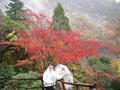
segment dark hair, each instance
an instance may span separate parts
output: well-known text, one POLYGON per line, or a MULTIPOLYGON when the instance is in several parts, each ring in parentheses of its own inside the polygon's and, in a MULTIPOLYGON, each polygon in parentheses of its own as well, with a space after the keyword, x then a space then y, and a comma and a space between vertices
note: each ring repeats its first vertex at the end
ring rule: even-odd
POLYGON ((57 64, 56 62, 50 61, 49 60, 48 65, 51 65, 55 67, 57 64))

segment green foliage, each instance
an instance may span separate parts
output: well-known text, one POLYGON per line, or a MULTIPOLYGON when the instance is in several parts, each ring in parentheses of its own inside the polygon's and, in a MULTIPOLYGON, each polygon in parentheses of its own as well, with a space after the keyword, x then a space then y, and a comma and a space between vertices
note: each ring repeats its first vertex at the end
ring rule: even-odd
POLYGON ((0 63, 2 63, 4 59, 4 55, 8 48, 8 46, 0 46, 0 63))
POLYGON ((4 40, 5 38, 5 33, 3 31, 3 16, 4 18, 2 11, 0 9, 0 40, 4 40))
POLYGON ((3 62, 10 64, 15 64, 17 60, 16 59, 18 58, 17 55, 14 50, 8 50, 7 52, 6 50, 3 56, 3 62))
MULTIPOLYGON (((3 39, 3 37, 5 41, 8 40, 9 41, 13 41, 17 39, 16 32, 13 30, 20 30, 18 29, 24 30, 28 30, 28 27, 21 24, 20 23, 19 21, 16 21, 4 16, 3 16, 2 20, 3 18, 2 23, 2 27, 0 33, 1 31, 0 36, 0 38, 3 39), (4 34, 4 37, 1 35, 4 34)), ((4 61, 5 60, 13 60, 18 59, 16 57, 22 56, 20 55, 18 56, 16 52, 15 51, 15 47, 11 47, 10 45, 6 45, 4 46, 0 46, 0 62, 4 61), (11 56, 11 59, 10 58, 11 56)))
MULTIPOLYGON (((80 82, 84 82, 82 83, 87 82, 87 79, 91 76, 85 72, 85 68, 82 67, 82 66, 79 68, 79 72, 81 75, 82 76, 78 78, 79 81, 80 82)), ((76 76, 78 77, 78 75, 76 76)))
POLYGON ((37 72, 30 71, 27 73, 20 73, 15 76, 12 77, 17 79, 18 77, 19 79, 22 78, 26 78, 24 79, 31 78, 38 78, 39 73, 37 72))
POLYGON ((103 57, 99 59, 95 58, 91 60, 89 60, 89 65, 93 68, 94 72, 97 72, 96 80, 99 82, 101 87, 105 88, 105 90, 114 90, 119 90, 120 88, 118 89, 117 88, 119 87, 117 86, 119 82, 114 81, 114 78, 116 78, 115 75, 114 71, 115 72, 113 68, 112 69, 112 64, 110 59, 103 57), (113 82, 112 80, 113 78, 113 82))
POLYGON ((118 78, 111 80, 103 76, 101 77, 99 77, 98 80, 100 83, 101 88, 102 87, 106 90, 120 90, 120 78, 118 78))
POLYGON ((25 26, 19 23, 21 22, 17 21, 16 21, 12 19, 11 19, 8 17, 4 17, 4 28, 3 28, 5 32, 10 32, 17 29, 23 30, 27 30, 29 28, 25 26))
POLYGON ((111 86, 113 89, 114 90, 120 90, 120 79, 115 79, 117 80, 113 80, 111 84, 111 86))
POLYGON ((3 26, 3 30, 6 34, 6 39, 12 41, 15 39, 16 39, 16 34, 14 30, 18 30, 16 29, 23 30, 28 30, 28 27, 21 24, 19 23, 21 22, 17 21, 11 19, 7 17, 4 17, 3 26))
POLYGON ((59 2, 57 6, 54 10, 53 21, 53 28, 56 30, 61 30, 70 31, 70 29, 69 20, 67 16, 65 16, 65 13, 63 8, 61 4, 59 2))
POLYGON ((100 61, 103 63, 107 64, 111 64, 111 62, 109 58, 103 57, 99 59, 101 60, 100 61))
POLYGON ((17 61, 17 60, 21 60, 26 58, 27 56, 25 52, 24 48, 18 47, 17 49, 15 46, 11 45, 2 45, 4 46, 0 46, 0 63, 4 63, 3 62, 8 64, 15 65, 17 61))
MULTIPOLYGON (((3 78, 10 78, 17 73, 15 71, 14 68, 10 65, 8 65, 4 63, 1 63, 0 66, 0 79, 3 78)), ((0 87, 0 88, 4 88, 5 86, 8 82, 8 81, 9 80, 5 79, 1 81, 0 82, 1 82, 0 87)))
POLYGON ((111 90, 111 82, 110 81, 105 79, 104 77, 101 81, 101 87, 105 88, 105 90, 111 90))
POLYGON ((9 78, 16 74, 15 70, 14 69, 11 65, 8 65, 4 63, 0 64, 0 78, 9 78))
POLYGON ((23 8, 24 5, 23 4, 20 0, 9 0, 11 1, 8 5, 7 7, 6 5, 7 11, 6 12, 7 16, 8 16, 12 19, 17 20, 21 20, 21 16, 19 16, 25 13, 25 10, 23 8))
POLYGON ((85 72, 85 68, 81 65, 75 64, 76 63, 71 63, 67 65, 72 72, 74 77, 74 80, 78 82, 87 82, 87 79, 91 76, 85 72))
POLYGON ((112 68, 110 60, 107 58, 103 58, 99 59, 95 58, 93 59, 88 61, 89 65, 93 68, 94 71, 101 71, 108 72, 112 71, 112 68))
MULTIPOLYGON (((12 88, 16 90, 26 90, 26 88, 29 88, 29 90, 41 90, 40 86, 42 85, 41 81, 39 80, 13 80, 8 82, 11 82, 12 84, 12 88)), ((27 73, 20 73, 15 76, 13 76, 13 78, 20 79, 25 79, 34 78, 38 78, 38 74, 39 76, 38 72, 35 72, 31 71, 27 73)), ((9 87, 10 89, 11 86, 9 85, 7 86, 3 89, 8 90, 9 87)), ((12 90, 12 89, 11 88, 11 90, 12 90)))

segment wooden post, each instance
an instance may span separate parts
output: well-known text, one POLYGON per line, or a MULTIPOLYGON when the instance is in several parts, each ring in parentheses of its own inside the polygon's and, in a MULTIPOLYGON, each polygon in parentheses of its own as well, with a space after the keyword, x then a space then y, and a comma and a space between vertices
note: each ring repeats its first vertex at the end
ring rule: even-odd
POLYGON ((42 72, 39 76, 40 81, 41 79, 42 85, 42 90, 44 90, 44 85, 43 78, 43 74, 42 72))
POLYGON ((76 90, 79 90, 79 86, 77 85, 75 85, 76 90))
POLYGON ((61 82, 62 85, 62 89, 65 90, 66 90, 65 87, 64 82, 61 82))
POLYGON ((97 83, 96 82, 92 85, 94 86, 89 87, 90 90, 97 90, 97 83))

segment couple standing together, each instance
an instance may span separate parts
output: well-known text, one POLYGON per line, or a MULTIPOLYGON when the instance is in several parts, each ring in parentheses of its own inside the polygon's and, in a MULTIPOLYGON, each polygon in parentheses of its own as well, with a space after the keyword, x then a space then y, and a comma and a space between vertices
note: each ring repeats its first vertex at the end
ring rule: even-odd
MULTIPOLYGON (((45 88, 45 90, 55 90, 54 87, 56 85, 56 81, 62 79, 65 81, 63 82, 72 83, 73 83, 73 76, 71 72, 67 67, 68 66, 66 66, 62 64, 58 64, 54 62, 49 62, 48 64, 48 68, 47 69, 44 73, 43 76, 43 80, 45 88)), ((65 84, 65 89, 67 90, 71 90, 72 86, 67 84, 65 84)))

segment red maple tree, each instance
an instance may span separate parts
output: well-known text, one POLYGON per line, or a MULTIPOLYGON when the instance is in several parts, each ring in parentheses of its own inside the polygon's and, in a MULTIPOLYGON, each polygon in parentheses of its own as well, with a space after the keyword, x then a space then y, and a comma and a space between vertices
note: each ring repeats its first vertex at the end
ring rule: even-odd
MULTIPOLYGON (((90 40, 81 40, 81 35, 72 31, 70 32, 60 31, 56 31, 52 29, 51 24, 51 23, 45 15, 37 15, 34 13, 29 13, 30 17, 31 15, 33 19, 34 18, 35 21, 33 22, 29 22, 31 26, 32 25, 34 26, 30 29, 32 30, 25 31, 21 30, 17 30, 17 40, 13 43, 18 46, 20 46, 19 45, 23 47, 30 58, 30 60, 34 61, 39 60, 54 60, 54 61, 63 63, 72 62, 80 63, 80 58, 82 58, 92 56, 98 56, 98 55, 100 44, 99 42, 90 40), (44 26, 44 28, 40 25, 44 20, 45 25, 44 26)), ((21 65, 20 62, 16 65, 21 65)), ((24 64, 23 61, 22 64, 24 64)))

